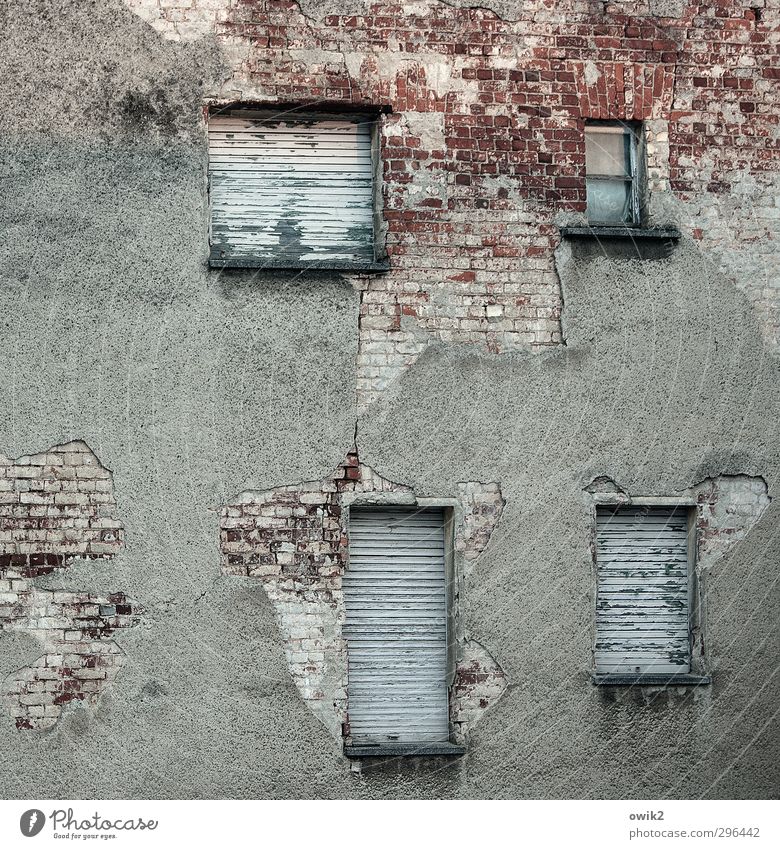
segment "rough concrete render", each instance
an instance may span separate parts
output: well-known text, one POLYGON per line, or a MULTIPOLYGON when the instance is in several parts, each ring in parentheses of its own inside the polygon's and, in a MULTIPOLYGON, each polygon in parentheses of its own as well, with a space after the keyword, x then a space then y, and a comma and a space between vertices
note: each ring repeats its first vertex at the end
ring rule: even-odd
POLYGON ((365 0, 7 0, 1 5, 0 288, 0 792, 5 798, 262 797, 774 797, 780 780, 778 730, 778 415, 780 411, 778 258, 780 105, 778 0, 615 2, 370 3, 365 0), (452 500, 458 506, 457 672, 450 693, 450 719, 465 756, 368 760, 353 769, 342 747, 348 717, 339 589, 346 547, 339 509, 357 492, 452 500), (386 272, 216 270, 208 267, 207 120, 209 109, 235 103, 346 105, 379 110, 386 272), (606 688, 592 684, 596 496, 690 498, 696 512, 705 631, 696 645, 713 683, 705 686, 606 688), (586 119, 642 121, 646 135, 648 224, 680 230, 678 240, 565 239, 560 228, 585 224, 584 123, 586 119), (322 546, 298 548, 303 527, 322 533, 322 546))

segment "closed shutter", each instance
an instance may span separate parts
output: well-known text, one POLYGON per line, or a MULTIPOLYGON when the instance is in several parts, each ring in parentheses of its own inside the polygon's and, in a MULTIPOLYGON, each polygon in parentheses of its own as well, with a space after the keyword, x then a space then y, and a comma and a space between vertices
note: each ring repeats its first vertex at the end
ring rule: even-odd
POLYGON ((663 674, 686 673, 690 671, 688 521, 686 508, 619 508, 599 508, 597 514, 597 562, 598 580, 595 657, 597 672, 607 674, 663 674))
POLYGON ((447 666, 447 620, 444 517, 441 509, 352 508, 349 523, 349 566, 343 582, 346 611, 345 635, 348 643, 349 671, 348 691, 349 719, 353 741, 363 743, 423 743, 446 742, 449 736, 447 666))
POLYGON ((211 209, 211 264, 240 265, 259 267, 364 267, 374 261, 373 215, 373 173, 371 143, 371 120, 365 116, 346 116, 325 120, 281 120, 277 117, 251 117, 235 114, 212 117, 209 123, 209 185, 211 209))

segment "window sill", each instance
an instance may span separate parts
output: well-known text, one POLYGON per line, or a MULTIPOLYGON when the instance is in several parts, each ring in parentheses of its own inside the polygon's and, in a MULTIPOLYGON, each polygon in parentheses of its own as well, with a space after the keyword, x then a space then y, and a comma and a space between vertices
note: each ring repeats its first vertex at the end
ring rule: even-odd
POLYGON ((591 677, 594 685, 601 686, 698 686, 711 684, 711 677, 692 674, 658 675, 599 674, 595 673, 591 677))
POLYGON ((368 744, 344 744, 344 755, 351 758, 382 757, 445 756, 457 756, 466 754, 466 747, 448 742, 438 743, 402 744, 398 743, 368 744))
POLYGON ((264 259, 242 258, 224 258, 212 255, 209 258, 209 267, 215 269, 252 269, 273 271, 284 270, 296 271, 325 270, 340 271, 358 273, 368 273, 385 272, 390 270, 389 260, 365 263, 357 263, 326 261, 320 262, 293 262, 287 263, 264 259))
POLYGON ((675 241, 680 239, 681 235, 680 231, 674 227, 646 228, 638 227, 599 225, 587 226, 566 226, 559 228, 563 238, 586 238, 599 239, 603 238, 641 240, 675 241))

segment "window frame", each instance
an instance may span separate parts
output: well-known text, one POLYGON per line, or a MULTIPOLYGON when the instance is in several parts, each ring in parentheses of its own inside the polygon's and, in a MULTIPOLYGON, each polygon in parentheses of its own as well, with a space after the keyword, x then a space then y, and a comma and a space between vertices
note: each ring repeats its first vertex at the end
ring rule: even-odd
POLYGON ((617 135, 617 130, 629 138, 629 175, 621 179, 615 175, 588 174, 586 153, 585 170, 586 204, 588 183, 591 181, 630 184, 630 205, 631 221, 601 220, 591 217, 586 206, 586 215, 589 225, 601 228, 629 229, 642 227, 645 214, 646 156, 643 130, 644 126, 641 122, 612 120, 589 120, 584 123, 583 144, 589 131, 597 133, 600 131, 617 135))
POLYGON ((698 570, 698 524, 699 512, 698 503, 694 498, 647 496, 630 497, 620 494, 603 493, 593 495, 591 523, 593 539, 592 552, 593 576, 593 608, 591 654, 591 679, 593 684, 600 686, 695 686, 712 684, 704 651, 704 602, 698 570), (684 673, 642 673, 638 674, 622 673, 604 673, 597 670, 595 655, 596 644, 599 636, 596 616, 599 588, 599 576, 597 536, 599 508, 618 508, 642 507, 661 509, 685 509, 687 513, 688 613, 688 641, 690 656, 689 671, 684 673))
POLYGON ((388 107, 352 106, 348 104, 282 104, 243 102, 231 102, 223 105, 213 104, 204 110, 206 151, 205 164, 208 264, 214 270, 251 269, 274 271, 281 270, 302 272, 324 270, 364 273, 388 271, 390 267, 386 241, 387 228, 384 216, 384 199, 382 145, 382 116, 390 111, 388 107), (220 256, 212 241, 213 214, 212 207, 211 165, 209 130, 212 119, 218 117, 252 117, 259 118, 283 115, 290 121, 310 122, 314 121, 343 120, 354 121, 364 118, 371 124, 370 139, 372 188, 372 206, 371 213, 373 258, 364 262, 352 262, 337 260, 285 262, 259 257, 240 258, 220 256))
MULTIPOLYGON (((422 509, 442 509, 445 547, 444 565, 445 571, 446 635, 446 673, 448 716, 448 741, 437 743, 371 743, 352 742, 348 720, 344 731, 343 752, 349 758, 384 757, 457 756, 465 754, 467 750, 465 746, 455 742, 451 710, 452 687, 456 676, 458 619, 457 606, 457 576, 455 545, 455 527, 460 519, 461 503, 455 498, 417 497, 402 493, 345 493, 342 497, 342 519, 349 539, 350 517, 352 508, 385 508, 402 507, 422 509)), ((347 680, 347 718, 349 714, 349 684, 347 680)), ((348 555, 345 573, 350 569, 348 555)), ((346 641, 347 658, 350 651, 346 641)))

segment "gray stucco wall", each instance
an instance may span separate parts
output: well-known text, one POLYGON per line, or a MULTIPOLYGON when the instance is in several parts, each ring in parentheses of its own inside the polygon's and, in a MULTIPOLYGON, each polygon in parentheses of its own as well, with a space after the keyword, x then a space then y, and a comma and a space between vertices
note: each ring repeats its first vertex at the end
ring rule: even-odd
POLYGON ((710 275, 694 249, 682 244, 668 259, 655 262, 601 258, 562 248, 559 257, 566 307, 567 347, 549 355, 492 359, 442 346, 418 361, 382 414, 360 423, 364 459, 392 478, 433 490, 476 477, 500 481, 507 507, 490 546, 469 580, 461 615, 508 675, 509 691, 472 732, 467 770, 469 793, 540 797, 760 797, 776 795, 778 743, 776 729, 777 509, 774 501, 750 534, 705 574, 706 649, 714 684, 687 693, 599 688, 590 685, 593 588, 591 549, 593 506, 582 490, 595 478, 606 474, 632 494, 672 494, 718 474, 764 475, 771 487, 777 476, 777 362, 764 350, 748 307, 730 285, 710 275))
MULTIPOLYGON (((118 636, 126 664, 96 713, 72 707, 51 733, 18 732, 9 716, 0 715, 0 793, 5 797, 666 797, 767 797, 777 795, 780 749, 775 718, 778 699, 778 502, 706 577, 708 656, 715 682, 687 693, 607 690, 589 684, 593 598, 588 483, 605 474, 633 493, 668 494, 721 474, 761 475, 777 495, 779 372, 744 297, 685 240, 668 257, 642 260, 564 244, 557 257, 563 292, 566 345, 548 354, 488 356, 458 346, 434 345, 357 424, 361 459, 389 479, 448 494, 458 481, 501 481, 505 513, 461 600, 465 623, 504 669, 510 688, 471 734, 468 756, 453 762, 413 759, 370 765, 353 775, 336 742, 302 702, 290 678, 271 605, 259 584, 219 575, 218 507, 238 492, 324 477, 343 458, 354 439, 358 293, 336 274, 214 273, 206 268, 205 141, 201 124, 202 90, 222 74, 220 52, 207 38, 189 45, 168 44, 118 4, 3 4, 9 48, 3 59, 0 333, 0 450, 11 457, 82 438, 112 472, 127 547, 112 562, 82 563, 40 585, 128 593, 145 607, 141 625, 118 636)), ((4 633, 0 638, 0 678, 38 654, 31 639, 4 633)))

